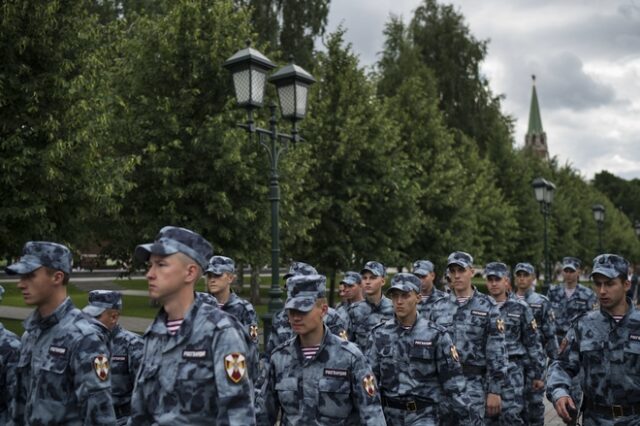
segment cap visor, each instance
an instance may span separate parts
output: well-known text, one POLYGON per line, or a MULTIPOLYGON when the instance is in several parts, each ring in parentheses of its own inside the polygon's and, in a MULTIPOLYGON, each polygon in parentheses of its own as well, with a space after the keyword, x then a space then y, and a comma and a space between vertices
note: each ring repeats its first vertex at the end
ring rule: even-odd
POLYGON ((308 312, 312 310, 316 302, 316 298, 310 297, 297 297, 295 298, 289 298, 286 302, 284 308, 287 309, 291 309, 300 311, 304 312, 308 312))
POLYGON ((379 273, 371 269, 365 268, 366 269, 362 269, 360 272, 361 275, 365 273, 365 272, 369 272, 374 275, 377 276, 382 276, 379 273))
POLYGON ((454 260, 454 261, 449 262, 447 265, 447 267, 453 265, 457 265, 465 269, 469 266, 465 263, 461 261, 454 260))
POLYGON ((96 317, 102 314, 106 309, 106 308, 99 307, 91 305, 86 305, 81 311, 85 313, 92 317, 96 317))
POLYGON ((570 269, 574 271, 578 270, 574 267, 576 266, 568 264, 570 265, 563 265, 562 269, 564 270, 565 269, 570 269))
POLYGON ((134 253, 134 257, 139 261, 144 262, 148 260, 151 254, 165 256, 177 253, 179 249, 155 242, 157 243, 142 244, 137 246, 134 253))
POLYGON ((413 290, 412 289, 402 286, 392 286, 386 290, 385 294, 389 294, 393 291, 395 290, 407 293, 413 290))
POLYGON ((594 275, 599 274, 606 276, 608 278, 612 279, 618 277, 618 273, 615 269, 611 268, 600 268, 596 267, 596 269, 595 267, 590 275, 590 278, 593 278, 594 275))
POLYGON ((42 266, 41 264, 33 262, 23 261, 21 260, 5 268, 5 272, 9 275, 23 275, 28 274, 34 271, 42 266))
POLYGON ((417 269, 413 271, 413 274, 418 276, 424 276, 428 275, 431 271, 430 271, 423 269, 417 269))

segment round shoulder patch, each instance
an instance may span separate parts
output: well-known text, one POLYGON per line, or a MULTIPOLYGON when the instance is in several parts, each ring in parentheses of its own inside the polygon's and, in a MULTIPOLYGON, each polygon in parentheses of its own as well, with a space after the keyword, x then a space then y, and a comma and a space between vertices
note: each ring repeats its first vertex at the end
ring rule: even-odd
POLYGON ((501 319, 497 319, 496 324, 496 326, 498 330, 500 333, 504 333, 505 331, 505 324, 504 320, 500 318, 501 319))
POLYGON ((374 397, 377 391, 375 377, 371 374, 367 374, 363 379, 362 383, 364 388, 366 392, 369 396, 374 397))
POLYGON ((455 346, 455 345, 452 344, 450 348, 450 353, 453 360, 457 363, 459 363, 460 362, 459 355, 455 346))
POLYGON ((239 383, 246 374, 246 360, 244 354, 236 352, 228 354, 224 358, 224 365, 227 376, 231 382, 235 383, 239 383))
POLYGON ((106 355, 99 355, 94 358, 93 363, 94 372, 101 381, 105 381, 109 378, 109 374, 110 368, 109 361, 106 355))

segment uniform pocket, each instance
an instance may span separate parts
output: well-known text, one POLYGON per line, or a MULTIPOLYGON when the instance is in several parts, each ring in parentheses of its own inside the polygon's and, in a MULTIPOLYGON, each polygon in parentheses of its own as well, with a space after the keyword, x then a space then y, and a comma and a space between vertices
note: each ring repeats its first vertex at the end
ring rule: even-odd
POLYGON ((350 395, 350 381, 345 379, 327 378, 320 378, 318 385, 318 412, 321 416, 338 418, 342 419, 348 417, 352 410, 352 405, 350 395))
POLYGON ((640 376, 640 342, 626 342, 624 350, 624 359, 625 369, 631 374, 635 375, 640 376))
POLYGON ((67 403, 69 395, 72 391, 69 387, 68 379, 66 380, 68 364, 67 358, 50 358, 41 366, 38 377, 36 379, 38 382, 37 391, 38 399, 47 400, 52 400, 63 405, 67 403))
POLYGON ((185 362, 178 366, 175 388, 177 396, 181 406, 186 410, 192 412, 211 411, 214 398, 213 392, 215 387, 214 378, 214 369, 212 363, 202 362, 185 362))
POLYGON ((415 375, 422 377, 433 375, 436 370, 434 348, 431 346, 414 346, 410 349, 409 356, 410 356, 411 372, 415 375))
POLYGON ((283 378, 275 383, 275 390, 278 396, 278 398, 284 412, 290 415, 295 415, 298 411, 299 403, 297 395, 298 387, 298 378, 283 378))

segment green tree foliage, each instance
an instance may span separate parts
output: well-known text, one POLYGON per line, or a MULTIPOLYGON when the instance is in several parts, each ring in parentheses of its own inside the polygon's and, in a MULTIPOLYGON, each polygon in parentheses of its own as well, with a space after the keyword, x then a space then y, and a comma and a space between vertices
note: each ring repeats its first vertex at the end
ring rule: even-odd
POLYGON ((107 132, 108 118, 101 110, 105 99, 95 97, 101 86, 99 71, 104 65, 96 19, 81 2, 63 1, 6 1, 2 5, 0 40, 3 60, 0 69, 0 186, 2 202, 0 206, 0 253, 17 255, 26 239, 50 239, 77 244, 90 236, 90 218, 99 214, 116 212, 119 208, 118 199, 129 187, 122 177, 132 165, 130 159, 114 153, 108 138, 101 137, 107 132))
POLYGON ((607 171, 602 171, 596 174, 593 181, 593 185, 600 191, 608 197, 615 206, 627 215, 632 222, 640 221, 640 179, 633 179, 628 181, 618 177, 607 171))

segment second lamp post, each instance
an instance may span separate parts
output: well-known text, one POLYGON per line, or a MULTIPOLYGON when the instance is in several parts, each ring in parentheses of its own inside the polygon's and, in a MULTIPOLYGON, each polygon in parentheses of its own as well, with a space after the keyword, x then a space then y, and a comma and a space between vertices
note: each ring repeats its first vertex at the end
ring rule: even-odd
POLYGON ((596 254, 600 254, 603 252, 602 239, 602 234, 605 217, 605 209, 603 205, 599 204, 596 204, 592 206, 593 217, 596 222, 598 231, 598 253, 596 254))
POLYGON ((279 206, 280 194, 278 170, 279 157, 287 150, 290 141, 299 141, 297 122, 306 116, 308 92, 309 86, 316 81, 310 74, 300 67, 292 63, 282 67, 267 80, 276 86, 282 118, 290 120, 292 124, 291 134, 285 134, 278 131, 277 126, 276 107, 273 103, 269 106, 270 110, 269 129, 257 128, 254 121, 254 109, 262 107, 268 72, 276 67, 271 61, 247 42, 247 47, 235 53, 222 65, 232 72, 235 93, 238 105, 246 109, 248 116, 246 124, 238 124, 247 131, 251 140, 252 135, 257 134, 260 145, 264 147, 268 155, 270 167, 269 180, 269 199, 271 206, 271 285, 269 291, 268 311, 263 317, 265 346, 268 339, 273 315, 283 307, 281 296, 282 292, 279 281, 279 206))
POLYGON ((553 201, 554 193, 556 187, 553 183, 542 178, 536 178, 532 183, 534 190, 535 199, 539 202, 544 219, 544 282, 542 288, 542 294, 546 295, 550 287, 552 270, 549 257, 548 236, 548 217, 550 213, 551 205, 553 201))

